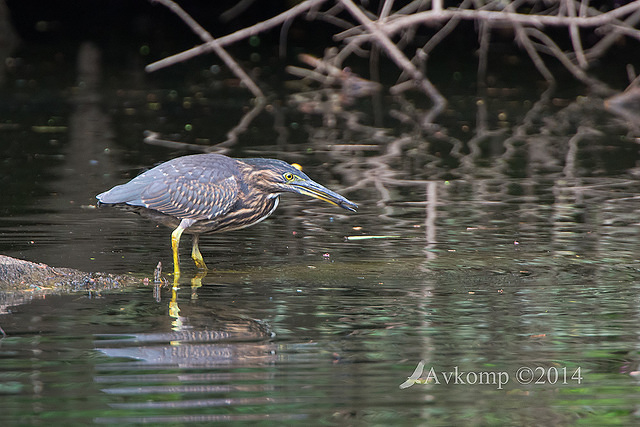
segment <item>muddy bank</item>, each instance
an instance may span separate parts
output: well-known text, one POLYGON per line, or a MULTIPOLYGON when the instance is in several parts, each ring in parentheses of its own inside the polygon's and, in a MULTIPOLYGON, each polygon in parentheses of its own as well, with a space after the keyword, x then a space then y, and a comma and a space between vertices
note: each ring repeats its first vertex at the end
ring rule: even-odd
POLYGON ((0 255, 0 314, 7 312, 7 307, 25 303, 34 298, 40 298, 47 295, 69 293, 83 291, 90 291, 97 292, 118 289, 134 284, 141 283, 140 279, 125 275, 118 275, 96 272, 89 273, 69 268, 61 268, 0 255))

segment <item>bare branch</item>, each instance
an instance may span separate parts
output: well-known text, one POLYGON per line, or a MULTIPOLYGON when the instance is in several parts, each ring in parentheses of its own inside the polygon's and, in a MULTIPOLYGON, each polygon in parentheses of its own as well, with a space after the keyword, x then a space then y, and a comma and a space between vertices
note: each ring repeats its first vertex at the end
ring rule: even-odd
MULTIPOLYGON (((574 20, 569 26, 570 36, 571 40, 577 60, 579 65, 582 69, 586 69, 588 65, 582 46, 579 29, 574 20)), ((576 17, 576 12, 575 7, 574 0, 565 0, 568 13, 569 17, 574 18, 576 17)))
POLYGON ((236 18, 240 15, 252 5, 257 0, 240 0, 232 7, 226 11, 220 14, 219 18, 223 22, 228 22, 236 18))
POLYGON ((395 34, 410 26, 447 21, 455 16, 461 19, 478 21, 482 20, 489 21, 494 24, 516 22, 537 27, 550 26, 566 27, 572 24, 582 28, 593 28, 612 23, 615 20, 622 18, 640 10, 640 0, 636 0, 626 5, 595 16, 586 16, 570 17, 553 15, 531 14, 526 14, 514 12, 466 9, 448 9, 440 11, 431 10, 397 17, 386 24, 383 30, 387 35, 395 34))
POLYGON ((541 31, 533 28, 527 28, 526 32, 541 41, 566 68, 579 80, 604 94, 611 94, 612 91, 603 83, 588 75, 583 70, 572 63, 571 61, 553 41, 551 38, 541 31))
POLYGON ((168 8, 185 22, 201 39, 207 43, 211 48, 225 63, 232 71, 253 94, 257 98, 265 98, 261 90, 257 85, 240 66, 216 41, 211 34, 196 22, 191 16, 172 0, 151 0, 154 2, 160 3, 168 8))
POLYGON ((205 152, 215 152, 224 153, 229 150, 226 148, 236 143, 239 135, 246 131, 249 125, 262 111, 266 105, 266 98, 257 98, 254 107, 245 114, 237 125, 227 133, 227 140, 210 147, 205 152))
MULTIPOLYGON (((227 35, 216 40, 171 0, 150 0, 164 4, 179 15, 206 43, 149 65, 148 72, 212 51, 216 52, 260 101, 263 94, 254 82, 226 52, 222 47, 279 26, 281 53, 287 41, 289 27, 296 18, 303 16, 308 20, 324 21, 336 27, 335 46, 326 46, 324 58, 319 59, 306 55, 299 56, 311 69, 289 66, 286 70, 300 77, 306 77, 305 84, 319 82, 322 88, 298 94, 295 103, 301 111, 323 114, 327 126, 334 126, 338 119, 343 120, 349 131, 359 127, 358 115, 348 110, 350 98, 370 94, 381 86, 357 76, 343 66, 353 54, 370 59, 370 79, 380 75, 379 60, 384 53, 400 71, 398 82, 388 90, 396 99, 401 97, 403 91, 416 88, 427 95, 434 105, 426 112, 414 106, 390 113, 419 132, 432 131, 435 119, 445 108, 446 100, 427 75, 429 54, 457 29, 461 20, 474 22, 479 41, 477 80, 480 100, 484 98, 483 87, 493 65, 489 60, 495 33, 512 31, 518 43, 550 86, 555 82, 555 69, 547 62, 557 61, 577 79, 599 94, 611 95, 612 90, 587 70, 618 41, 624 38, 640 39, 640 0, 636 0, 604 12, 590 5, 588 0, 464 0, 446 9, 442 0, 414 0, 401 7, 395 0, 384 0, 374 9, 369 3, 350 0, 302 0, 288 10, 262 22, 227 35), (420 27, 433 27, 436 33, 411 57, 405 48, 414 45, 420 27), (556 37, 547 27, 563 28, 568 36, 556 37), (567 40, 572 43, 566 48, 561 48, 567 40), (591 46, 583 45, 584 40, 589 40, 591 46)), ((256 105, 228 135, 228 140, 215 146, 220 149, 233 142, 259 110, 256 105)), ((486 107, 480 105, 477 120, 478 138, 491 132, 486 117, 486 107)), ((241 0, 239 8, 256 0, 241 0)), ((635 71, 629 70, 630 80, 635 79, 635 71)))
POLYGON ((150 145, 159 146, 167 148, 202 152, 206 152, 209 147, 198 144, 193 144, 176 141, 167 140, 161 139, 159 133, 152 131, 148 130, 144 132, 144 137, 143 142, 150 145))
POLYGON ((150 64, 145 68, 147 72, 152 72, 165 67, 176 64, 206 53, 212 50, 214 45, 222 47, 250 37, 275 27, 318 6, 327 0, 306 0, 292 8, 272 18, 215 40, 215 41, 200 45, 150 64))
POLYGON ((433 109, 425 118, 425 123, 431 123, 433 119, 443 110, 446 105, 446 100, 425 76, 416 68, 387 36, 379 29, 378 25, 372 21, 350 0, 340 0, 345 7, 360 23, 364 25, 394 62, 414 79, 417 86, 422 88, 434 103, 433 109))

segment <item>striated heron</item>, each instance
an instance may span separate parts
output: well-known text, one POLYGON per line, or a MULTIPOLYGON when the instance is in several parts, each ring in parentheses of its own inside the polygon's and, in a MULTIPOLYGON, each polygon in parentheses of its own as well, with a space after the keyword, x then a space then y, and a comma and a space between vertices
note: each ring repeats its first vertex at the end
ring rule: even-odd
POLYGON ((358 206, 340 195, 313 181, 296 166, 280 160, 257 158, 237 159, 218 154, 197 154, 177 158, 163 163, 141 174, 127 183, 117 186, 96 196, 100 204, 117 205, 172 228, 172 244, 175 277, 180 275, 178 249, 182 232, 193 234, 192 258, 199 269, 207 269, 198 245, 200 234, 235 230, 253 225, 267 218, 278 206, 280 193, 289 192, 303 194, 355 212, 358 206))

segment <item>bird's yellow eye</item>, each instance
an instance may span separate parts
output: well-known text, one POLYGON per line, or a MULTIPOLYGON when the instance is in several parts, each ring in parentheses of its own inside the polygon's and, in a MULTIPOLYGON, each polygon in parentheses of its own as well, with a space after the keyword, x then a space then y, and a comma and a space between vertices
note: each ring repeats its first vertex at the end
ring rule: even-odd
POLYGON ((290 181, 293 180, 294 177, 292 173, 287 172, 282 176, 284 177, 286 181, 290 181))

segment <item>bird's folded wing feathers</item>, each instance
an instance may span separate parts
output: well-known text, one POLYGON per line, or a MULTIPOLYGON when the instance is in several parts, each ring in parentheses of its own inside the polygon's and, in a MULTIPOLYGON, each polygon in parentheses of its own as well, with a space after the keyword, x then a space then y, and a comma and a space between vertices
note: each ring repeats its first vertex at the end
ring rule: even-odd
POLYGON ((140 199, 145 207, 156 210, 164 214, 182 218, 187 218, 200 220, 211 219, 228 212, 237 199, 238 187, 235 178, 229 177, 217 183, 206 182, 185 177, 177 179, 172 179, 171 183, 161 179, 148 185, 142 193, 140 199))

